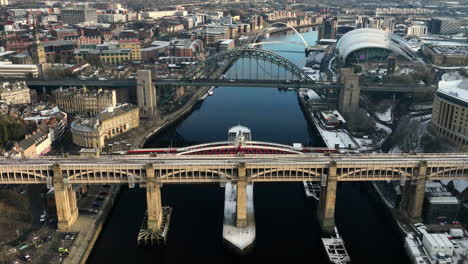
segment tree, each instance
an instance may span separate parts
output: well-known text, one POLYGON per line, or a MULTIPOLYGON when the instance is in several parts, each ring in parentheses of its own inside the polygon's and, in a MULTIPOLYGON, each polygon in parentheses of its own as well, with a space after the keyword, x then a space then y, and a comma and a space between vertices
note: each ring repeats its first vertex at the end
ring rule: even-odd
POLYGON ((375 120, 368 116, 366 111, 364 109, 360 108, 359 110, 353 113, 345 113, 344 116, 347 122, 347 125, 348 129, 354 133, 358 133, 371 134, 375 132, 375 129, 376 125, 375 120))
POLYGON ((12 140, 19 140, 23 138, 25 133, 25 129, 24 124, 8 116, 2 116, 4 117, 0 117, 0 147, 6 148, 10 146, 12 140))

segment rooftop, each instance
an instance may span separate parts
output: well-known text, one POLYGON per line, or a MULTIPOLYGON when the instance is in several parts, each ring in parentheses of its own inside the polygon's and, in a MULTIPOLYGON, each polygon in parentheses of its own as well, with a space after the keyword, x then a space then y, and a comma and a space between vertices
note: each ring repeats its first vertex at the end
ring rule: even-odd
POLYGON ((435 53, 439 54, 458 55, 468 55, 468 46, 466 45, 435 45, 430 47, 435 53))
POLYGON ((439 87, 437 91, 438 92, 457 99, 462 101, 466 103, 468 103, 468 79, 461 79, 463 80, 445 81, 439 81, 438 87, 439 87))
POLYGON ((102 112, 98 115, 99 120, 103 121, 123 114, 131 111, 137 108, 137 106, 128 104, 123 104, 116 107, 110 107, 102 112))

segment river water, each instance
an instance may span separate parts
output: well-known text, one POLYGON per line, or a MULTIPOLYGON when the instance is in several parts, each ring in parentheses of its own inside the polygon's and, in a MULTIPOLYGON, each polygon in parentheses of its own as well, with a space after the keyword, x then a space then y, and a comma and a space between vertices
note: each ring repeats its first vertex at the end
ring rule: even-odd
MULTIPOLYGON (((320 231, 316 216, 316 202, 306 198, 302 184, 296 183, 255 183, 254 192, 255 214, 257 229, 255 249, 251 255, 242 257, 233 256, 223 248, 222 235, 224 189, 215 184, 185 185, 165 185, 162 190, 163 204, 173 207, 173 212, 167 246, 163 248, 137 248, 136 239, 146 207, 145 190, 137 187, 133 189, 124 188, 114 209, 93 250, 87 263, 286 263, 328 263, 320 239, 320 231)), ((226 141, 229 127, 239 124, 249 127, 255 140, 287 144, 300 143, 311 146, 324 146, 322 141, 313 127, 308 125, 299 106, 296 93, 264 88, 248 88, 220 87, 187 117, 147 141, 146 147, 182 146, 217 141, 226 141)), ((405 264, 409 262, 404 252, 402 240, 383 207, 368 194, 366 187, 357 183, 341 183, 338 187, 336 211, 336 222, 340 233, 344 238, 353 263, 360 264, 370 263, 381 264, 405 264)), ((289 43, 276 43, 262 46, 280 54, 302 67, 305 63, 303 47, 289 43), (298 53, 282 52, 285 50, 292 50, 298 53)), ((277 34, 264 41, 286 40, 300 43, 300 38, 288 32, 277 34)), ((317 31, 302 34, 311 45, 316 41, 317 31)), ((226 73, 227 77, 232 76, 233 71, 226 73)))

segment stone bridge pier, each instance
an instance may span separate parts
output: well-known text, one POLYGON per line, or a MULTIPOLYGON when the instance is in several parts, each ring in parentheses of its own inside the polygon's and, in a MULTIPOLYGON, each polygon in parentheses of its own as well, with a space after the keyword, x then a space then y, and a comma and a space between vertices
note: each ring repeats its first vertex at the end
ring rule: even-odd
POLYGON ((247 225, 247 186, 246 171, 246 167, 241 165, 238 169, 237 193, 236 216, 236 226, 239 227, 246 227, 247 225))
POLYGON ((71 227, 74 223, 78 217, 78 212, 76 196, 75 192, 71 184, 68 184, 67 179, 62 177, 62 171, 59 163, 53 164, 53 182, 57 214, 58 224, 58 230, 61 232, 65 232, 70 231, 71 227))
POLYGON ((317 214, 320 226, 323 233, 327 234, 331 234, 334 232, 335 222, 334 218, 335 214, 336 195, 337 187, 337 165, 335 161, 332 161, 329 165, 328 171, 328 175, 323 176, 321 181, 321 189, 319 201, 317 209, 317 214))
POLYGON ((339 94, 338 108, 340 112, 345 113, 351 113, 355 112, 359 109, 360 95, 360 91, 359 76, 354 73, 354 68, 342 68, 341 73, 340 80, 341 86, 339 94))
POLYGON ((144 246, 165 245, 166 243, 172 209, 171 207, 162 207, 161 190, 162 185, 158 180, 155 173, 154 164, 150 163, 145 166, 146 188, 147 211, 142 226, 138 235, 137 240, 139 246, 144 246))
POLYGON ((403 218, 405 222, 409 224, 421 222, 422 218, 421 217, 424 198, 426 183, 428 179, 428 166, 426 161, 422 161, 416 171, 415 179, 413 180, 407 181, 403 187, 401 201, 399 207, 399 213, 403 218))
POLYGON ((147 176, 146 190, 147 210, 148 220, 147 224, 149 229, 155 232, 159 230, 161 226, 162 220, 162 213, 161 190, 161 184, 156 182, 155 176, 155 172, 153 167, 151 164, 146 167, 146 178, 147 176))

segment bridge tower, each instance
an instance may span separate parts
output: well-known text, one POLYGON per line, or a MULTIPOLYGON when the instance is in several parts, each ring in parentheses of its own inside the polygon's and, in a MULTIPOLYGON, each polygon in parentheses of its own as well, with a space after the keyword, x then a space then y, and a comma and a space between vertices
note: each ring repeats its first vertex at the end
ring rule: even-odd
POLYGON ((335 224, 335 218, 334 220, 335 212, 336 197, 337 185, 337 165, 335 161, 329 163, 328 174, 322 177, 320 197, 318 206, 317 210, 317 214, 320 226, 323 233, 328 234, 332 234, 334 230, 335 224))
POLYGON ((421 217, 424 198, 426 183, 428 179, 428 166, 426 161, 422 161, 416 171, 417 174, 414 180, 407 181, 403 187, 402 196, 401 201, 399 207, 400 214, 403 218, 408 224, 421 222, 422 218, 421 217))
POLYGON ((356 112, 359 108, 360 95, 359 76, 354 73, 354 68, 342 68, 341 71, 340 82, 342 86, 341 87, 339 97, 339 103, 338 108, 340 112, 345 113, 349 113, 356 112))
POLYGON ((67 183, 67 178, 62 178, 62 172, 60 164, 56 163, 53 166, 53 183, 54 191, 58 222, 58 230, 62 232, 70 231, 72 226, 78 217, 78 211, 75 191, 73 189, 72 185, 67 183))
POLYGON ((143 115, 151 115, 156 114, 157 110, 157 101, 156 89, 152 81, 152 75, 150 70, 139 70, 137 73, 137 102, 138 106, 142 112, 143 115))

